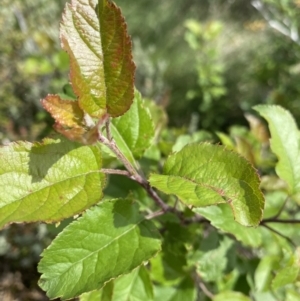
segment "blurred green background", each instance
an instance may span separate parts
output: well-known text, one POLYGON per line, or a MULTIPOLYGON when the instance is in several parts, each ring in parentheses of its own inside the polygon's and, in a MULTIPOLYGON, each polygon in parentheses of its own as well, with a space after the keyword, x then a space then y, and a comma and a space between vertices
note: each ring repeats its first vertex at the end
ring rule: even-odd
MULTIPOLYGON (((192 121, 194 127, 210 130, 226 130, 231 124, 245 124, 244 112, 249 112, 254 104, 262 103, 279 104, 291 110, 298 120, 300 115, 299 93, 300 65, 299 19, 300 7, 300 0, 202 0, 152 1, 146 0, 132 1, 116 0, 124 13, 134 45, 134 58, 137 66, 136 85, 143 95, 152 98, 168 110, 170 126, 189 126, 192 121)), ((44 0, 2 0, 0 11, 0 29, 1 33, 0 56, 0 138, 11 140, 23 139, 36 140, 49 133, 47 125, 51 124, 51 120, 41 107, 39 100, 49 93, 61 93, 64 85, 68 83, 68 57, 60 48, 59 35, 59 23, 65 0, 48 1, 44 0)))
MULTIPOLYGON (((137 66, 136 77, 136 85, 143 95, 162 105, 168 112, 170 126, 196 130, 200 129, 227 132, 232 125, 247 125, 244 114, 250 112, 253 105, 263 103, 278 104, 290 110, 299 124, 300 116, 300 23, 300 0, 294 0, 152 0, 116 0, 125 16, 133 43, 134 60, 137 66)), ((50 133, 52 120, 40 105, 40 99, 49 93, 61 93, 68 82, 68 56, 60 49, 59 34, 59 23, 66 0, 1 0, 0 15, 0 138, 1 144, 20 139, 32 141, 40 139, 50 133)), ((15 225, 0 233, 0 274, 10 272, 11 262, 15 263, 14 269, 34 270, 40 251, 49 243, 52 234, 41 224, 30 229, 15 225), (24 231, 28 231, 27 239, 21 239, 24 235, 24 231)), ((19 300, 42 300, 41 294, 35 298, 25 295, 19 300)), ((37 280, 33 274, 30 282, 21 284, 30 287, 37 280)), ((18 283, 14 277, 12 282, 18 283)))

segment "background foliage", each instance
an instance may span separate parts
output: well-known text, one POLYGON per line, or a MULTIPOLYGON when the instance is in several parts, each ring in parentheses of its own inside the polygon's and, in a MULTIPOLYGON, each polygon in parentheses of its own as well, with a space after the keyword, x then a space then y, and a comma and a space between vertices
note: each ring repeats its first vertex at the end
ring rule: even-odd
MULTIPOLYGON (((300 2, 295 0, 235 1, 208 0, 204 1, 169 1, 127 1, 117 0, 117 4, 121 7, 126 18, 134 46, 134 58, 137 66, 136 85, 143 95, 154 100, 167 109, 171 130, 163 133, 159 143, 161 152, 166 155, 187 142, 204 140, 219 141, 237 150, 250 160, 261 172, 267 200, 266 216, 273 216, 280 208, 286 197, 283 184, 274 177, 274 157, 267 150, 267 129, 252 116, 252 106, 256 104, 278 104, 290 110, 298 121, 300 117, 299 87, 300 71, 299 59, 300 55, 299 26, 300 2), (182 135, 186 130, 190 135, 182 135)), ((48 93, 67 92, 68 59, 59 46, 58 31, 59 21, 65 1, 4 0, 0 12, 0 32, 2 40, 0 46, 0 139, 4 142, 20 139, 34 141, 49 133, 52 120, 41 107, 39 100, 48 93)), ((277 237, 278 244, 274 244, 274 236, 262 230, 264 239, 251 233, 247 239, 241 235, 237 242, 222 235, 213 227, 205 227, 201 230, 204 234, 199 253, 189 261, 209 262, 211 258, 219 258, 218 266, 200 265, 200 273, 206 282, 214 281, 217 287, 209 286, 209 291, 233 289, 248 295, 253 286, 257 288, 255 298, 267 300, 278 300, 266 291, 270 289, 272 271, 265 267, 280 269, 281 263, 289 261, 293 268, 292 252, 288 242, 277 237), (258 249, 251 250, 245 246, 258 247, 261 241, 265 253, 258 249)), ((41 251, 60 230, 53 226, 37 225, 25 226, 13 225, 0 233, 0 262, 0 271, 7 280, 10 272, 12 281, 8 284, 1 280, 2 287, 13 287, 12 291, 6 289, 7 296, 16 296, 23 300, 41 300, 45 298, 33 287, 36 282, 35 266, 41 251), (29 288, 28 294, 23 296, 24 288, 29 288)), ((276 228, 298 243, 297 228, 278 224, 276 228)), ((170 235, 170 240, 164 247, 170 254, 176 244, 179 258, 183 247, 172 240, 170 235)), ((283 215, 297 217, 298 204, 289 204, 283 215)), ((292 286, 284 293, 288 301, 296 300, 297 293, 292 286)), ((181 266, 174 266, 174 262, 167 262, 179 275, 190 262, 183 262, 181 266)), ((154 278, 159 284, 163 276, 156 261, 157 271, 154 278)), ((177 231, 173 223, 166 223, 166 232, 177 231)), ((184 279, 178 286, 189 288, 189 279, 184 279)), ((117 198, 127 196, 108 187, 117 198)), ((202 210, 202 216, 216 215, 219 213, 202 210)), ((152 161, 155 156, 155 150, 148 155, 152 161)), ((216 229, 226 230, 215 222, 216 229)), ((189 234, 194 233, 196 229, 190 228, 189 234)), ((227 212, 219 212, 224 216, 227 212)), ((272 285, 276 287, 276 279, 272 285)))
MULTIPOLYGON (((293 111, 297 120, 299 116, 298 86, 299 76, 299 49, 298 28, 299 2, 295 0, 283 1, 219 1, 187 1, 180 0, 174 5, 172 1, 152 1, 142 0, 133 4, 129 1, 117 0, 117 4, 121 7, 126 18, 134 44, 134 58, 137 66, 136 85, 143 95, 154 99, 167 108, 171 125, 179 126, 192 124, 197 127, 213 130, 222 129, 226 130, 231 124, 245 124, 244 112, 250 110, 253 105, 258 103, 279 104, 293 111), (270 26, 275 22, 285 28, 286 35, 270 26), (252 3, 264 4, 263 9, 257 10, 252 3), (282 20, 287 20, 285 25, 282 20)), ((60 0, 49 3, 43 0, 5 1, 0 11, 1 32, 2 42, 0 46, 1 60, 1 95, 1 136, 22 135, 27 139, 33 140, 41 131, 44 124, 37 126, 39 122, 48 121, 41 108, 38 100, 46 94, 60 92, 66 82, 68 66, 66 55, 61 50, 58 38, 58 30, 60 17, 65 1, 60 0)))

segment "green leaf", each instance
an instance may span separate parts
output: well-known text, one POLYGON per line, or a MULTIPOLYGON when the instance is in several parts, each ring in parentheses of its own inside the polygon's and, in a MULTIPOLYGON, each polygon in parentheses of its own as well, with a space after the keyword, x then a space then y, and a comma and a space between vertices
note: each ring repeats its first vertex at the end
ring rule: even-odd
POLYGON ((105 183, 105 177, 100 171, 102 162, 100 149, 96 146, 84 146, 64 140, 58 140, 46 139, 41 143, 35 143, 23 142, 13 143, 0 148, 0 156, 1 160, 0 169, 0 228, 6 224, 12 222, 29 222, 38 221, 55 222, 79 213, 102 199, 102 190, 105 183))
POLYGON ((98 0, 72 0, 71 4, 67 4, 64 12, 60 30, 62 46, 65 51, 67 51, 70 57, 70 77, 73 89, 78 98, 79 105, 83 111, 87 112, 91 116, 98 118, 102 117, 106 112, 115 117, 124 114, 129 108, 133 99, 134 77, 135 67, 132 59, 131 48, 131 42, 127 32, 127 27, 120 10, 115 4, 107 0, 102 0, 98 5, 98 0))
POLYGON ((164 240, 162 246, 162 251, 156 257, 151 260, 151 276, 153 280, 157 283, 161 283, 164 285, 168 285, 172 284, 177 283, 182 280, 182 278, 186 276, 186 270, 187 262, 186 257, 187 251, 181 236, 182 236, 183 232, 188 238, 189 233, 186 230, 188 229, 182 229, 181 230, 182 226, 175 223, 167 222, 164 226, 164 240))
POLYGON ((79 299, 81 301, 103 301, 102 294, 102 290, 98 291, 94 291, 82 294, 79 299))
POLYGON ((225 237, 218 247, 218 248, 208 251, 204 252, 198 251, 196 256, 200 256, 199 257, 196 263, 197 271, 203 280, 209 282, 216 282, 223 277, 223 273, 227 265, 228 260, 226 256, 227 252, 232 247, 233 241, 226 237, 225 237))
POLYGON ((121 276, 121 277, 115 280, 111 281, 107 284, 101 290, 83 294, 80 298, 80 301, 144 301, 153 301, 153 290, 152 283, 149 276, 147 269, 143 266, 139 267, 141 268, 136 269, 129 274, 121 276))
POLYGON ((179 283, 186 274, 185 270, 184 272, 182 267, 186 266, 186 260, 183 254, 179 254, 177 261, 174 253, 167 252, 163 250, 163 252, 160 252, 156 257, 151 260, 151 277, 154 282, 164 285, 173 285, 179 283), (169 258, 168 255, 172 255, 169 258), (176 267, 176 262, 178 265, 176 267))
POLYGON ((191 135, 186 135, 188 134, 181 135, 177 138, 175 143, 172 148, 172 151, 175 152, 180 151, 185 145, 196 142, 209 142, 209 140, 212 140, 212 136, 209 132, 202 130, 200 131, 195 132, 191 135))
POLYGON ((192 301, 196 300, 196 292, 195 285, 193 280, 190 276, 186 276, 178 286, 174 287, 155 286, 155 301, 162 301, 160 300, 169 301, 192 301))
POLYGON ((152 140, 154 136, 154 128, 152 120, 148 109, 144 107, 143 100, 140 93, 136 90, 134 101, 132 105, 128 111, 122 116, 113 119, 111 123, 111 129, 112 135, 116 142, 119 148, 129 161, 133 163, 142 156, 145 150, 152 144, 152 140))
POLYGON ((150 114, 154 124, 155 128, 155 137, 158 137, 163 129, 164 129, 168 122, 168 117, 166 112, 162 105, 158 105, 155 101, 148 99, 144 99, 144 105, 150 110, 150 114))
POLYGON ((130 179, 126 177, 119 175, 109 175, 108 182, 104 190, 105 197, 116 198, 129 198, 133 200, 138 202, 140 206, 140 210, 148 210, 153 204, 153 199, 151 199, 145 190, 137 182, 130 179))
POLYGON ((244 244, 256 248, 260 246, 262 242, 261 233, 259 229, 250 228, 246 228, 243 226, 237 223, 233 220, 233 215, 228 205, 222 204, 216 206, 212 206, 204 208, 195 208, 192 210, 201 215, 209 220, 213 226, 227 233, 229 233, 235 236, 237 240, 241 241, 244 244))
MULTIPOLYGON (((278 300, 277 296, 274 296, 274 293, 271 291, 267 291, 269 292, 252 292, 251 296, 252 296, 254 300, 273 301, 278 301, 278 300)), ((289 300, 283 299, 285 300, 283 301, 291 301, 289 300)), ((298 299, 296 300, 298 301, 298 299)))
POLYGON ((228 148, 229 149, 235 149, 235 145, 231 137, 228 135, 224 133, 220 132, 216 132, 216 134, 220 140, 222 144, 228 148))
POLYGON ((296 281, 298 277, 300 269, 300 248, 297 248, 296 252, 295 253, 290 259, 288 263, 285 267, 278 271, 275 277, 272 282, 272 286, 274 290, 275 289, 279 288, 288 284, 290 284, 296 281))
POLYGON ((235 301, 251 301, 251 299, 239 292, 229 291, 225 291, 227 292, 223 292, 217 295, 215 295, 214 299, 213 297, 213 301, 222 301, 226 300, 235 301))
POLYGON ((272 275, 273 271, 277 269, 280 261, 280 256, 270 255, 266 256, 262 259, 257 267, 254 275, 255 285, 257 292, 264 292, 269 290, 270 288, 271 282, 274 276, 272 275))
POLYGON ((102 297, 101 301, 111 301, 112 296, 113 292, 114 284, 113 286, 113 281, 108 281, 110 282, 106 283, 104 288, 100 290, 102 292, 101 297, 102 297))
MULTIPOLYGON (((121 277, 113 281, 113 289, 111 293, 111 297, 110 301, 149 301, 153 300, 153 289, 151 281, 148 272, 144 266, 140 267, 129 274, 121 277)), ((103 290, 106 291, 106 285, 103 290)))
POLYGON ((128 273, 154 256, 160 249, 160 236, 157 230, 152 223, 139 214, 138 206, 125 199, 118 199, 105 201, 87 211, 82 217, 78 219, 63 230, 46 250, 42 254, 42 259, 39 264, 39 271, 42 275, 39 284, 47 293, 49 298, 59 298, 66 299, 77 296, 85 292, 101 288, 106 282, 119 276, 128 273))
POLYGON ((291 283, 295 282, 299 274, 299 266, 287 266, 278 272, 272 283, 272 287, 275 289, 286 285, 291 283))
POLYGON ((300 193, 300 135, 295 121, 290 112, 279 106, 272 105, 260 105, 253 108, 261 114, 268 122, 271 134, 270 146, 272 150, 278 158, 278 162, 276 166, 276 171, 279 177, 287 182, 290 194, 300 193))
POLYGON ((288 289, 286 296, 286 300, 284 301, 298 301, 299 299, 299 291, 298 293, 297 289, 292 290, 291 288, 289 291, 288 289))
POLYGON ((197 207, 202 207, 227 202, 231 207, 235 220, 243 225, 250 226, 257 226, 261 220, 264 206, 264 200, 263 195, 259 188, 259 178, 256 172, 250 163, 236 153, 221 146, 208 144, 191 144, 186 146, 180 151, 169 156, 166 161, 163 170, 163 175, 153 174, 149 177, 151 185, 168 194, 174 194, 186 205, 197 207))

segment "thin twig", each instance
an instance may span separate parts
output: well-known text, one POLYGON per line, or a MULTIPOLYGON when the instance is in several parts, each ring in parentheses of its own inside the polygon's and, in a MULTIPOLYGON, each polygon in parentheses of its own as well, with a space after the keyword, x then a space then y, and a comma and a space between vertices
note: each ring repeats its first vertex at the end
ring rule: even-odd
POLYGON ((137 181, 140 180, 140 176, 136 170, 119 149, 116 144, 114 140, 109 140, 99 132, 98 139, 100 142, 107 146, 110 150, 114 152, 118 159, 123 163, 125 167, 128 171, 137 181))
POLYGON ((177 196, 173 207, 175 211, 177 208, 177 204, 178 206, 179 200, 177 196))
POLYGON ((149 220, 162 215, 166 213, 165 212, 164 210, 161 210, 151 213, 146 216, 145 215, 145 219, 148 219, 149 220))
POLYGON ((265 224, 262 224, 262 226, 268 229, 278 235, 287 240, 292 246, 296 248, 296 244, 287 236, 281 233, 275 229, 265 224))
POLYGON ((123 175, 128 177, 131 178, 131 174, 126 170, 112 169, 108 169, 102 168, 100 171, 106 174, 110 174, 123 175))
POLYGON ((197 282, 199 286, 202 291, 208 298, 213 299, 214 299, 215 295, 211 292, 208 289, 205 284, 202 280, 200 276, 196 271, 195 274, 195 279, 197 282))
MULTIPOLYGON (((155 191, 150 185, 148 181, 143 177, 129 161, 124 155, 118 147, 113 138, 111 134, 109 120, 107 120, 105 124, 107 137, 105 137, 99 130, 98 136, 98 140, 109 148, 117 157, 123 164, 127 170, 130 176, 129 177, 137 182, 145 189, 148 194, 157 204, 157 205, 161 207, 164 212, 171 211, 175 211, 161 199, 155 191)), ((123 174, 127 176, 129 175, 127 174, 123 174)))
POLYGON ((300 224, 300 220, 298 219, 282 219, 272 218, 268 218, 261 221, 262 226, 263 225, 267 223, 275 223, 292 224, 300 224))
POLYGON ((203 282, 201 282, 200 281, 199 286, 204 294, 211 299, 213 299, 215 297, 214 294, 211 293, 207 288, 203 282))
POLYGON ((289 195, 288 198, 287 196, 283 204, 278 212, 274 217, 274 218, 278 218, 280 216, 284 209, 289 199, 289 195))
POLYGON ((194 217, 187 219, 184 220, 184 224, 186 225, 196 223, 200 224, 207 223, 212 223, 209 220, 198 214, 197 213, 194 217))
POLYGON ((109 117, 105 124, 106 131, 107 137, 109 141, 112 141, 112 137, 110 127, 110 119, 109 117))
POLYGON ((272 220, 276 219, 280 216, 284 209, 286 205, 288 200, 289 200, 289 196, 288 198, 287 196, 283 204, 277 213, 277 214, 272 217, 265 219, 264 221, 272 220))
POLYGON ((300 224, 300 220, 298 219, 278 219, 279 215, 280 216, 284 209, 289 199, 289 197, 287 197, 284 202, 279 211, 273 216, 262 220, 261 223, 262 225, 268 223, 275 223, 292 224, 300 224))
POLYGON ((165 213, 169 211, 174 211, 173 208, 166 204, 159 196, 153 188, 152 188, 147 180, 142 181, 144 182, 139 183, 146 191, 151 198, 156 202, 158 206, 160 206, 165 213))
MULTIPOLYGON (((158 206, 162 208, 162 212, 160 215, 167 212, 173 212, 177 214, 180 219, 182 219, 182 214, 176 209, 177 201, 175 203, 174 207, 171 207, 164 202, 150 185, 148 181, 140 174, 122 153, 111 136, 109 120, 105 122, 108 139, 99 132, 99 141, 101 142, 113 151, 121 162, 123 163, 127 171, 114 169, 101 169, 102 172, 109 174, 114 174, 123 175, 132 179, 139 183, 146 191, 149 196, 153 199, 158 206)), ((284 208, 289 198, 287 198, 277 214, 273 217, 262 220, 261 225, 270 228, 264 224, 269 223, 286 223, 295 224, 300 223, 300 220, 295 219, 285 220, 281 219, 277 219, 280 215, 284 208)), ((209 222, 202 217, 196 217, 189 221, 185 220, 185 223, 194 222, 198 223, 209 222)))

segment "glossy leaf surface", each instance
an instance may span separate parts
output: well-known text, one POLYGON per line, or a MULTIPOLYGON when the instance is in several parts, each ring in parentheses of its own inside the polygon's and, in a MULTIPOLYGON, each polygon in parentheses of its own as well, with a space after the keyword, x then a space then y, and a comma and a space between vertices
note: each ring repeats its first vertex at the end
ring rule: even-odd
POLYGON ((276 171, 279 177, 287 182, 290 194, 294 194, 300 192, 300 135, 295 121, 290 112, 278 106, 264 105, 260 105, 253 108, 261 114, 268 122, 271 135, 270 145, 272 150, 278 157, 278 162, 276 166, 276 171))
POLYGON ((0 187, 1 191, 0 200, 0 228, 6 224, 12 222, 29 222, 38 221, 55 222, 79 213, 102 199, 102 190, 105 183, 105 176, 100 172, 101 166, 101 154, 100 149, 96 146, 83 146, 64 140, 58 140, 46 139, 41 143, 18 142, 0 148, 0 155, 2 163, 0 167, 0 187))
POLYGON ((74 297, 86 292, 101 288, 106 282, 119 276, 128 273, 155 255, 160 249, 160 235, 152 223, 146 220, 139 213, 137 204, 133 204, 132 201, 121 199, 105 201, 87 211, 83 216, 68 226, 52 243, 49 248, 44 251, 42 255, 42 259, 39 265, 39 270, 42 274, 39 285, 48 293, 46 294, 51 298, 61 297, 63 299, 74 297))
POLYGON ((263 195, 259 188, 259 178, 256 171, 253 168, 250 163, 236 153, 218 145, 204 144, 191 144, 184 147, 181 151, 172 154, 167 158, 163 170, 163 175, 153 174, 150 177, 150 184, 165 193, 170 194, 175 194, 181 201, 187 205, 195 207, 202 207, 222 203, 228 203, 232 209, 234 217, 240 224, 248 226, 257 226, 261 219, 264 206, 264 200, 263 195))

